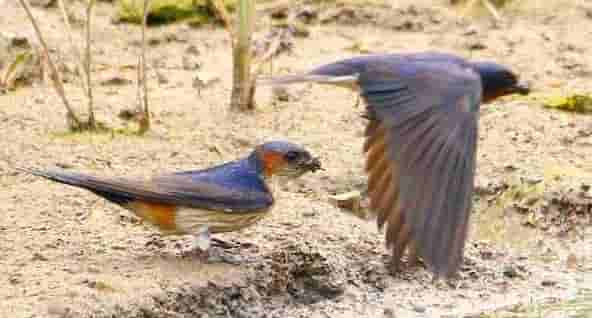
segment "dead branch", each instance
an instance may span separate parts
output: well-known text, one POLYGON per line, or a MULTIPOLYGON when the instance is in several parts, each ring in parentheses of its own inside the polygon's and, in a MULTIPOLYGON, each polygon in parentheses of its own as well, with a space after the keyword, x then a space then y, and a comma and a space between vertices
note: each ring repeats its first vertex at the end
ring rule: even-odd
POLYGON ((466 16, 467 13, 480 2, 483 4, 488 11, 494 18, 495 20, 499 21, 501 20, 501 16, 493 4, 488 0, 470 0, 466 5, 463 11, 463 16, 466 16))
POLYGON ((210 6, 218 17, 222 21, 230 36, 233 46, 236 39, 236 35, 234 29, 233 19, 230 16, 222 0, 210 0, 210 6))
POLYGON ((65 92, 61 78, 56 66, 50 56, 48 47, 43 37, 39 27, 33 15, 32 14, 30 6, 27 0, 18 0, 25 11, 35 31, 37 38, 41 45, 43 53, 47 61, 47 63, 50 69, 53 86, 56 92, 60 97, 67 111, 67 118, 70 129, 75 130, 80 129, 82 123, 81 122, 71 107, 69 102, 65 94, 65 92))
POLYGON ((149 10, 149 0, 143 0, 143 14, 141 34, 142 39, 140 61, 138 71, 138 76, 141 80, 142 86, 143 98, 141 102, 140 102, 143 107, 141 111, 141 116, 139 122, 139 134, 144 134, 150 127, 150 118, 148 102, 148 93, 146 69, 146 33, 147 21, 149 10))
POLYGON ((255 90, 255 86, 251 76, 251 37, 253 32, 254 24, 255 9, 254 0, 240 0, 239 3, 238 15, 239 19, 238 24, 239 26, 233 47, 233 84, 230 107, 234 109, 245 110, 249 110, 254 108, 254 103, 253 98, 255 90))
POLYGON ((482 0, 482 2, 486 8, 493 16, 497 21, 501 20, 501 17, 499 13, 493 4, 488 0, 482 0))
POLYGON ((64 2, 64 0, 58 0, 58 3, 63 16, 64 23, 66 28, 66 32, 68 36, 68 39, 70 43, 71 49, 75 57, 77 64, 78 72, 81 79, 82 87, 84 95, 86 96, 88 88, 87 81, 86 83, 87 78, 84 73, 86 70, 84 66, 80 52, 74 41, 72 29, 69 20, 68 12, 64 2))
POLYGON ((252 73, 255 81, 256 77, 261 74, 263 65, 267 62, 271 60, 275 55, 279 53, 281 46, 281 40, 284 32, 280 32, 271 42, 266 52, 259 58, 257 60, 254 64, 252 73))
POLYGON ((86 87, 88 107, 88 124, 90 128, 96 128, 96 124, 94 114, 93 95, 92 91, 91 74, 91 24, 92 10, 94 6, 95 0, 86 0, 88 1, 86 13, 86 24, 85 29, 86 33, 85 37, 86 41, 85 56, 85 62, 86 87))

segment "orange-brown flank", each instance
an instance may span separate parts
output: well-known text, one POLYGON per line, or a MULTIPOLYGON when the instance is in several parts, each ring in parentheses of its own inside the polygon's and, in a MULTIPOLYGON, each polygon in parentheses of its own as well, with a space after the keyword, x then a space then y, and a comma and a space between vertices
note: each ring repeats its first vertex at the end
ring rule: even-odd
POLYGON ((176 218, 176 207, 171 205, 162 204, 154 203, 149 203, 136 201, 131 203, 126 206, 135 212, 138 216, 147 221, 158 227, 164 231, 177 231, 176 218))

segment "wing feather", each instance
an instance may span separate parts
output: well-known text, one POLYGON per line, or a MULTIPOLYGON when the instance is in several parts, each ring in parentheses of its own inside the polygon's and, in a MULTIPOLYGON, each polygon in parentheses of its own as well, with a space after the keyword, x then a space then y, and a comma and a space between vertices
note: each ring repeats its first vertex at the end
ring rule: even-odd
POLYGON ((359 73, 359 86, 373 120, 369 124, 365 146, 371 206, 377 216, 377 224, 379 228, 386 226, 386 244, 392 251, 393 263, 398 264, 405 250, 413 248, 410 254, 418 254, 437 275, 450 276, 458 270, 462 257, 470 212, 474 176, 477 129, 477 105, 467 104, 480 102, 481 86, 478 75, 457 61, 447 64, 441 60, 434 64, 422 59, 412 66, 413 61, 394 65, 387 63, 379 67, 380 61, 375 60, 359 73), (377 76, 370 71, 378 69, 381 73, 377 76), (387 133, 382 137, 382 126, 387 133), (390 67, 390 75, 385 75, 390 67))

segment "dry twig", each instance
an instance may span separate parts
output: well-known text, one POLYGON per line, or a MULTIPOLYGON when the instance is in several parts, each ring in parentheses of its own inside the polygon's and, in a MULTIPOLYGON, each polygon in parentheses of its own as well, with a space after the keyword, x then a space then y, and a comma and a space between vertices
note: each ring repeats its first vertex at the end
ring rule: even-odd
POLYGON ((475 5, 476 6, 478 2, 481 2, 497 21, 501 20, 501 16, 493 4, 488 0, 470 0, 465 7, 463 15, 466 15, 468 11, 472 9, 475 5))
POLYGON ((58 70, 50 56, 48 47, 44 39, 41 31, 33 15, 32 14, 30 6, 27 0, 19 0, 29 19, 32 24, 39 42, 40 42, 44 56, 50 69, 53 86, 56 92, 60 97, 67 111, 67 115, 68 125, 71 130, 77 130, 81 128, 82 124, 71 107, 65 93, 64 87, 58 70))
POLYGON ((255 105, 253 99, 255 88, 251 75, 251 38, 254 27, 254 21, 255 9, 254 0, 240 0, 238 12, 238 32, 236 35, 233 50, 233 86, 230 107, 234 109, 247 110, 253 109, 255 105))
POLYGON ((234 47, 235 44, 234 42, 236 39, 236 37, 234 29, 233 20, 230 16, 222 0, 210 0, 210 4, 218 18, 222 20, 229 34, 234 47))
POLYGON ((64 0, 58 0, 58 3, 63 16, 63 18, 71 48, 72 52, 74 55, 78 65, 77 65, 79 76, 81 77, 82 87, 83 91, 86 97, 88 87, 87 89, 88 85, 86 81, 87 77, 82 73, 86 72, 82 59, 82 57, 78 48, 75 44, 73 38, 73 34, 70 22, 69 23, 69 18, 67 9, 65 5, 64 0))
POLYGON ((146 33, 147 21, 149 10, 149 4, 150 0, 143 0, 143 13, 141 35, 141 52, 138 65, 138 97, 139 99, 138 104, 139 108, 138 113, 140 114, 139 123, 139 134, 144 134, 150 127, 150 119, 148 103, 148 90, 147 85, 146 64, 146 33))
POLYGON ((88 1, 86 13, 86 28, 85 37, 86 41, 85 56, 85 68, 86 82, 88 109, 88 124, 89 128, 94 129, 96 128, 96 123, 94 115, 93 96, 92 90, 91 75, 91 30, 91 22, 92 10, 94 6, 95 0, 86 0, 88 1))
POLYGON ((252 73, 254 77, 255 82, 257 77, 261 74, 263 65, 270 60, 278 53, 281 48, 281 44, 282 32, 280 32, 272 41, 269 46, 266 52, 260 57, 255 60, 257 60, 253 67, 253 71, 252 73))

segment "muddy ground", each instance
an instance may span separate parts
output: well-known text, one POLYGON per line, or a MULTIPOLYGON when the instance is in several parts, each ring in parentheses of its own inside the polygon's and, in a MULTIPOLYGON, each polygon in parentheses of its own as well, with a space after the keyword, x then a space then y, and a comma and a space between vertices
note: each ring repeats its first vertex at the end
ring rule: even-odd
MULTIPOLYGON (((534 98, 507 98, 481 109, 477 191, 472 230, 460 279, 452 283, 432 283, 430 273, 420 268, 391 275, 386 268, 388 254, 374 224, 352 216, 328 203, 328 195, 365 188, 361 147, 364 122, 359 116, 363 107, 354 108, 355 97, 350 91, 307 85, 289 87, 289 102, 273 100, 270 88, 261 88, 257 94, 258 109, 253 114, 236 114, 226 110, 232 82, 228 35, 219 27, 190 28, 182 23, 149 29, 150 99, 154 120, 153 130, 143 137, 126 134, 67 134, 64 119, 65 110, 49 85, 40 82, 0 95, 0 211, 0 283, 0 317, 471 317, 520 304, 535 304, 568 298, 590 286, 592 243, 588 227, 592 203, 592 122, 589 117, 542 108, 542 95, 589 91, 592 60, 592 10, 590 1, 533 1, 524 1, 503 11, 504 21, 495 23, 486 14, 464 19, 442 1, 406 1, 364 6, 345 18, 308 25, 309 37, 294 38, 292 50, 273 61, 275 72, 297 71, 364 52, 402 52, 432 49, 454 52, 467 57, 488 58, 510 65, 535 86, 534 98), (88 193, 15 172, 14 165, 47 167, 59 165, 97 174, 146 176, 166 171, 201 168, 247 154, 256 143, 276 138, 288 139, 305 145, 322 158, 326 171, 304 177, 296 183, 276 186, 277 207, 272 215, 257 225, 239 233, 218 236, 240 244, 241 265, 204 264, 176 256, 190 238, 165 238, 123 210, 88 193), (219 79, 199 92, 192 85, 197 71, 219 79)), ((113 24, 114 7, 108 3, 99 3, 94 21, 94 70, 97 117, 113 128, 128 125, 116 116, 121 110, 135 106, 134 68, 140 34, 137 25, 113 24), (131 80, 102 83, 115 77, 131 80)), ((50 45, 66 64, 73 62, 57 8, 33 8, 42 23, 50 45)), ((16 1, 0 1, 0 19, 1 31, 33 38, 33 31, 16 1)), ((73 102, 80 110, 85 100, 71 79, 65 88, 73 102)), ((260 34, 266 33, 267 17, 260 19, 260 34)), ((331 4, 313 8, 321 13, 334 8, 331 4)))

